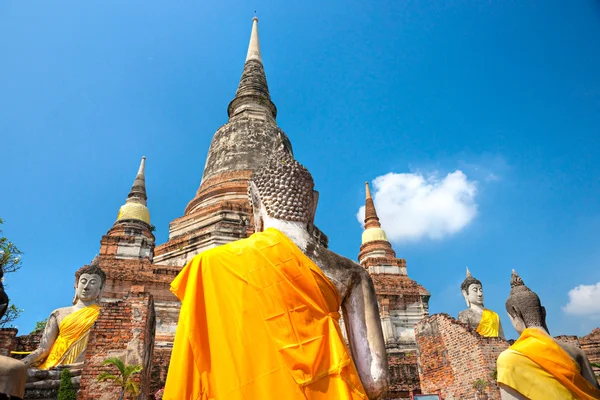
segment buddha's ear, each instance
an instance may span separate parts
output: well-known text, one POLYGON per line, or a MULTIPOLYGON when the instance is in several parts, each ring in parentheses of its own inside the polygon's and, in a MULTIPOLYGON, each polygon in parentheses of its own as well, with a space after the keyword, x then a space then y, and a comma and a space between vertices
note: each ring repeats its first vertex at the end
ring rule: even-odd
POLYGON ((313 190, 313 194, 312 205, 309 216, 308 223, 308 230, 311 234, 312 233, 314 226, 314 220, 318 203, 319 196, 319 192, 313 190))
POLYGON ((106 287, 106 281, 102 282, 101 288, 97 298, 97 302, 100 303, 102 297, 105 289, 106 287))
MULTIPOLYGON (((514 320, 513 325, 519 324, 523 326, 522 327, 521 331, 527 328, 527 327, 526 323, 521 311, 513 305, 512 308, 512 316, 514 320)), ((519 331, 519 327, 514 325, 515 329, 515 330, 519 331)), ((519 334, 522 332, 518 332, 519 334)))
POLYGON ((469 300, 468 298, 468 294, 466 290, 461 290, 461 292, 468 308, 470 308, 471 305, 469 300))
POLYGON ((254 182, 250 180, 248 183, 248 188, 249 196, 252 208, 253 215, 254 221, 254 231, 259 232, 263 230, 263 220, 261 215, 262 203, 260 199, 258 188, 254 182))

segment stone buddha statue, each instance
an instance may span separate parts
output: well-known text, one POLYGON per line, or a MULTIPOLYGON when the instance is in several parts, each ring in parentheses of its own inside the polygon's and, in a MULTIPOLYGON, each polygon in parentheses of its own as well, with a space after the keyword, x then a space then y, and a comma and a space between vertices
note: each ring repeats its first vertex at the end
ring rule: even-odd
POLYGON ((246 399, 251 398, 269 398, 272 393, 283 399, 380 399, 388 387, 387 359, 374 286, 367 271, 354 262, 323 247, 312 237, 313 223, 318 197, 311 174, 280 144, 264 164, 254 172, 249 182, 249 194, 256 233, 247 238, 208 250, 196 256, 180 273, 172 284, 172 291, 183 301, 163 399, 196 398, 200 394, 210 398, 246 399), (339 323, 341 306, 350 349, 346 346, 339 323))
MULTIPOLYGON (((24 394, 26 379, 26 367, 21 361, 0 355, 0 399, 4 398, 15 399, 21 399, 24 394)), ((1 280, 3 276, 3 271, 0 267, 0 320, 8 309, 9 299, 5 291, 1 280)))
POLYGON ((546 311, 537 295, 527 287, 517 273, 513 270, 511 278, 511 291, 506 303, 506 309, 512 324, 520 336, 512 346, 501 353, 497 361, 498 382, 501 390, 501 398, 505 400, 524 399, 541 400, 600 399, 600 388, 588 359, 582 350, 569 344, 554 340, 549 334, 546 322, 546 311))
POLYGON ((466 277, 461 286, 461 291, 468 308, 460 312, 458 316, 458 320, 467 324, 481 335, 485 337, 499 337, 504 339, 504 335, 498 314, 490 310, 484 308, 484 298, 482 285, 480 281, 472 276, 467 267, 466 273, 466 277))
MULTIPOLYGON (((22 360, 28 367, 40 370, 46 370, 61 365, 79 364, 83 362, 88 339, 89 332, 98 317, 100 310, 99 302, 106 278, 105 274, 99 267, 95 259, 90 265, 80 269, 76 274, 76 291, 72 306, 56 309, 50 314, 38 348, 22 360)), ((30 370, 28 374, 30 379, 35 376, 46 377, 48 373, 35 373, 30 370)))

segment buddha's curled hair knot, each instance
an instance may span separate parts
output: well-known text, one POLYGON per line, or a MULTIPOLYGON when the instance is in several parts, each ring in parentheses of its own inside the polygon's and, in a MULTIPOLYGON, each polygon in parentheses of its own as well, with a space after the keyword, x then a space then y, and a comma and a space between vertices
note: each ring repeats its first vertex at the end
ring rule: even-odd
POLYGON ((472 276, 468 268, 466 270, 466 277, 462 284, 461 285, 461 290, 467 292, 471 284, 477 284, 481 285, 481 281, 480 281, 472 276))
POLYGON ((89 265, 81 268, 75 273, 77 282, 82 274, 94 274, 98 275, 101 279, 102 287, 106 281, 106 275, 104 271, 100 268, 99 263, 98 256, 96 256, 89 265))
POLYGON ((517 274, 515 270, 513 268, 510 282, 511 288, 514 288, 520 286, 525 286, 523 281, 521 277, 517 274))
POLYGON ((515 309, 520 311, 521 314, 527 327, 532 326, 541 326, 546 327, 545 322, 545 313, 538 295, 525 285, 521 277, 513 270, 510 281, 511 289, 508 299, 506 301, 505 306, 507 311, 510 315, 515 316, 515 309))
POLYGON ((283 146, 276 146, 273 153, 252 175, 250 181, 256 185, 260 198, 266 209, 268 215, 274 218, 291 221, 310 222, 312 209, 314 181, 309 171, 297 161, 293 157, 283 146))

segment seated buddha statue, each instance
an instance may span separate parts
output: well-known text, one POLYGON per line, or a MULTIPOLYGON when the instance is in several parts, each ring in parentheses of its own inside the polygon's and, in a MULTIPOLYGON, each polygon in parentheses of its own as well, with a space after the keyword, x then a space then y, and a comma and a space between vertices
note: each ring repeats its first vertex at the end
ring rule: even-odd
POLYGON ((578 399, 585 400, 600 399, 600 388, 588 359, 582 350, 572 345, 555 340, 550 336, 546 323, 546 311, 537 295, 527 287, 517 273, 513 270, 511 278, 511 291, 505 305, 512 324, 520 336, 511 347, 501 353, 497 361, 497 378, 503 400, 573 400, 578 399))
POLYGON ((461 286, 461 291, 468 308, 460 312, 458 316, 458 320, 467 324, 474 329, 481 335, 485 337, 499 337, 504 339, 504 335, 498 314, 488 309, 484 309, 484 298, 482 285, 480 281, 472 276, 467 267, 466 277, 461 286))
POLYGON ((88 339, 89 332, 98 317, 100 309, 99 302, 106 278, 105 274, 99 267, 95 260, 90 265, 79 270, 76 274, 76 293, 72 306, 56 309, 50 315, 42 335, 39 347, 22 360, 30 369, 28 373, 30 378, 35 376, 46 377, 48 373, 37 373, 32 369, 45 370, 61 365, 79 364, 83 362, 88 339))
POLYGON ((249 182, 249 196, 253 211, 255 231, 250 237, 202 252, 187 264, 172 283, 171 290, 182 302, 180 314, 163 399, 298 399, 307 400, 342 399, 380 399, 388 386, 387 358, 374 287, 370 277, 363 267, 321 246, 313 237, 313 222, 318 198, 310 172, 295 160, 283 146, 279 145, 265 163, 254 172, 249 182), (341 307, 350 347, 346 345, 339 323, 341 307))

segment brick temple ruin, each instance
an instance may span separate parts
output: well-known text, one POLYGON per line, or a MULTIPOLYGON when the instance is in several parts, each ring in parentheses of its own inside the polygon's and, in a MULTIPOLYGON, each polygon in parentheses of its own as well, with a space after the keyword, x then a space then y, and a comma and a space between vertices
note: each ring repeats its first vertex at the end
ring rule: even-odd
MULTIPOLYGON (((107 386, 95 381, 95 375, 107 369, 100 364, 106 357, 119 356, 146 367, 139 378, 143 395, 147 398, 164 386, 181 304, 169 290, 170 283, 187 262, 204 250, 246 237, 254 232, 253 217, 247 195, 247 182, 253 171, 265 161, 278 137, 291 152, 292 142, 276 123, 277 109, 270 96, 259 47, 257 19, 254 17, 249 48, 238 88, 227 108, 229 119, 214 135, 208 152, 200 186, 181 216, 170 223, 168 241, 157 246, 146 201, 145 161, 143 157, 132 188, 113 225, 101 239, 98 263, 107 275, 102 311, 90 335, 85 364, 78 379, 80 399, 114 398, 107 386)), ((446 386, 465 384, 457 371, 470 365, 464 354, 454 353, 443 347, 449 341, 458 340, 455 333, 469 330, 445 315, 429 317, 428 305, 430 293, 407 275, 406 260, 397 257, 382 228, 367 183, 366 189, 365 226, 357 261, 370 273, 375 286, 389 362, 391 382, 387 399, 406 399, 421 390, 439 392, 446 386), (420 323, 416 337, 414 327, 420 323), (419 346, 422 360, 419 367, 419 346), (441 332, 446 327, 458 327, 441 332)), ((24 352, 35 349, 40 339, 40 334, 16 337, 16 329, 0 329, 0 354, 8 354, 12 350, 24 352)), ((578 340, 592 362, 600 362, 600 329, 578 340)), ((490 355, 505 345, 501 343, 479 351, 476 356, 485 361, 486 375, 493 364, 490 355)), ((329 239, 319 229, 315 229, 315 238, 326 247, 329 239)), ((52 393, 36 394, 29 390, 26 398, 52 398, 52 393)), ((475 344, 483 339, 471 331, 467 336, 475 344)))

